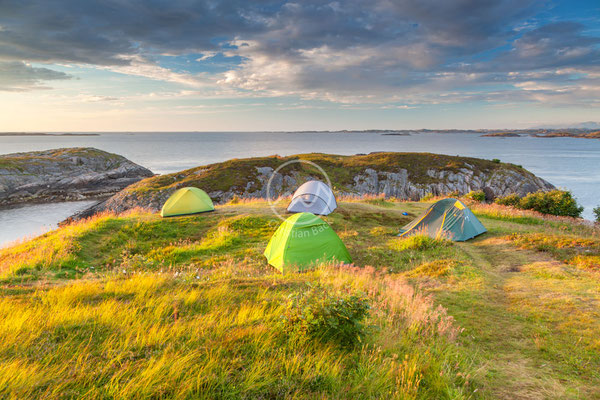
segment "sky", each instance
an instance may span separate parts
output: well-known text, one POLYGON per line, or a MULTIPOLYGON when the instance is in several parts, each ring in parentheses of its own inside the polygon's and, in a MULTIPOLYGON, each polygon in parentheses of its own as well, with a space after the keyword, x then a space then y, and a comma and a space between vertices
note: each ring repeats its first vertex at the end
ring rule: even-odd
POLYGON ((600 1, 474 0, 358 0, 338 1, 202 0, 0 0, 0 131, 251 131, 274 130, 524 128, 600 121, 600 1))

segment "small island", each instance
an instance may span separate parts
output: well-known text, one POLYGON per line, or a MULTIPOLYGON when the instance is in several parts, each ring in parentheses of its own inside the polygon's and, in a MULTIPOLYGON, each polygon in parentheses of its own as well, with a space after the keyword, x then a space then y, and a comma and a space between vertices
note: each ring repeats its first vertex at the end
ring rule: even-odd
POLYGON ((517 133, 513 132, 496 132, 492 133, 481 135, 483 137, 521 137, 521 135, 517 133))
POLYGON ((100 133, 55 133, 33 132, 0 132, 0 136, 100 136, 100 133))
POLYGON ((483 137, 518 137, 527 136, 539 138, 552 138, 567 137, 572 138, 595 139, 600 139, 600 131, 596 131, 583 129, 555 129, 557 130, 549 129, 528 129, 526 130, 495 131, 493 130, 480 136, 483 137))
POLYGON ((476 134, 482 137, 496 137, 509 138, 529 136, 539 138, 546 138, 565 137, 591 139, 600 139, 600 131, 596 128, 534 128, 530 129, 503 129, 499 130, 489 129, 441 129, 437 130, 431 129, 377 129, 355 130, 343 130, 295 131, 268 131, 272 133, 299 134, 308 133, 325 133, 338 134, 351 133, 378 134, 382 136, 409 136, 421 134, 476 134))

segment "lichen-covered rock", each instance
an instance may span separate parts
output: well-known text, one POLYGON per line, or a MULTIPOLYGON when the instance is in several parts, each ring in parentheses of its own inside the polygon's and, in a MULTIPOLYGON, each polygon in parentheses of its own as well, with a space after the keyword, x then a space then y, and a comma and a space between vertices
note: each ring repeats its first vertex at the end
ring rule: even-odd
POLYGON ((103 197, 116 193, 131 184, 143 179, 154 175, 151 171, 132 162, 121 156, 91 148, 68 148, 54 150, 0 155, 0 205, 5 205, 29 202, 45 202, 86 199, 103 197))
POLYGON ((121 212, 137 207, 157 212, 174 191, 185 186, 194 186, 205 190, 216 203, 223 203, 235 196, 243 198, 272 198, 289 195, 303 182, 312 179, 326 180, 313 165, 318 164, 326 173, 337 195, 383 194, 388 197, 417 200, 427 194, 442 195, 457 192, 461 194, 483 189, 488 197, 501 196, 511 193, 522 195, 540 190, 549 190, 555 187, 517 165, 491 162, 487 160, 422 153, 374 153, 367 155, 343 156, 311 153, 284 157, 277 156, 234 160, 200 167, 168 175, 158 176, 141 181, 86 211, 77 217, 86 217, 105 210, 121 212), (278 167, 289 161, 298 161, 276 172, 278 167))
POLYGON ((409 171, 405 170, 395 173, 384 171, 376 172, 368 168, 363 174, 359 174, 354 177, 355 185, 351 186, 352 191, 343 194, 383 194, 387 197, 394 197, 404 199, 418 200, 428 193, 438 196, 453 193, 465 194, 471 191, 483 190, 491 198, 502 196, 512 193, 522 196, 540 190, 551 190, 555 186, 525 171, 521 173, 510 170, 495 171, 491 173, 474 170, 462 170, 458 172, 428 170, 427 175, 432 178, 432 182, 424 183, 411 182, 409 171))

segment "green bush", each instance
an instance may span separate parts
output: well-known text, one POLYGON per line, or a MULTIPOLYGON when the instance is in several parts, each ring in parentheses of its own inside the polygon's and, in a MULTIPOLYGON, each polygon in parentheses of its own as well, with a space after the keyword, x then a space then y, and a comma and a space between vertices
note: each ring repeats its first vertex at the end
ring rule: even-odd
POLYGON ((541 213, 560 216, 564 216, 579 217, 583 211, 583 207, 578 206, 576 201, 570 192, 556 189, 551 191, 540 191, 533 193, 521 198, 516 194, 512 194, 495 199, 495 203, 502 205, 511 206, 522 209, 537 211, 541 213))
POLYGON ((464 196, 465 198, 478 202, 484 202, 486 198, 486 196, 484 192, 480 190, 481 191, 471 191, 464 196))
POLYGON ((597 207, 593 209, 593 214, 594 212, 596 222, 600 222, 600 206, 597 207))
POLYGON ((546 192, 540 191, 533 193, 531 193, 521 199, 519 206, 519 208, 533 210, 546 214, 561 216, 579 217, 583 211, 583 207, 578 206, 577 202, 569 191, 555 190, 546 192))
POLYGON ((309 340, 318 340, 324 342, 333 342, 345 348, 352 347, 361 342, 367 331, 364 321, 368 315, 370 307, 366 296, 359 294, 350 294, 337 292, 325 287, 317 285, 304 292, 298 294, 290 298, 280 324, 283 332, 293 338, 300 341, 309 340))
POLYGON ((491 160, 492 162, 496 163, 500 163, 501 162, 500 159, 495 158, 491 160))
POLYGON ((519 207, 521 199, 521 197, 516 194, 510 194, 508 195, 503 197, 499 197, 495 199, 495 203, 502 205, 508 206, 519 207))

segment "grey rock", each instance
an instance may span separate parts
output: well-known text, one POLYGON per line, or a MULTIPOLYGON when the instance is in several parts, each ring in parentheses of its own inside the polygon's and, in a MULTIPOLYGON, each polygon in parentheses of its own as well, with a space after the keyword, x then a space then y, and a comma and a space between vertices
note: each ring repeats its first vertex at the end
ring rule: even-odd
POLYGON ((78 200, 89 198, 99 198, 109 196, 142 179, 154 175, 151 171, 132 162, 121 156, 91 148, 70 148, 35 152, 0 155, 0 205, 6 205, 30 202, 44 202, 78 200))

